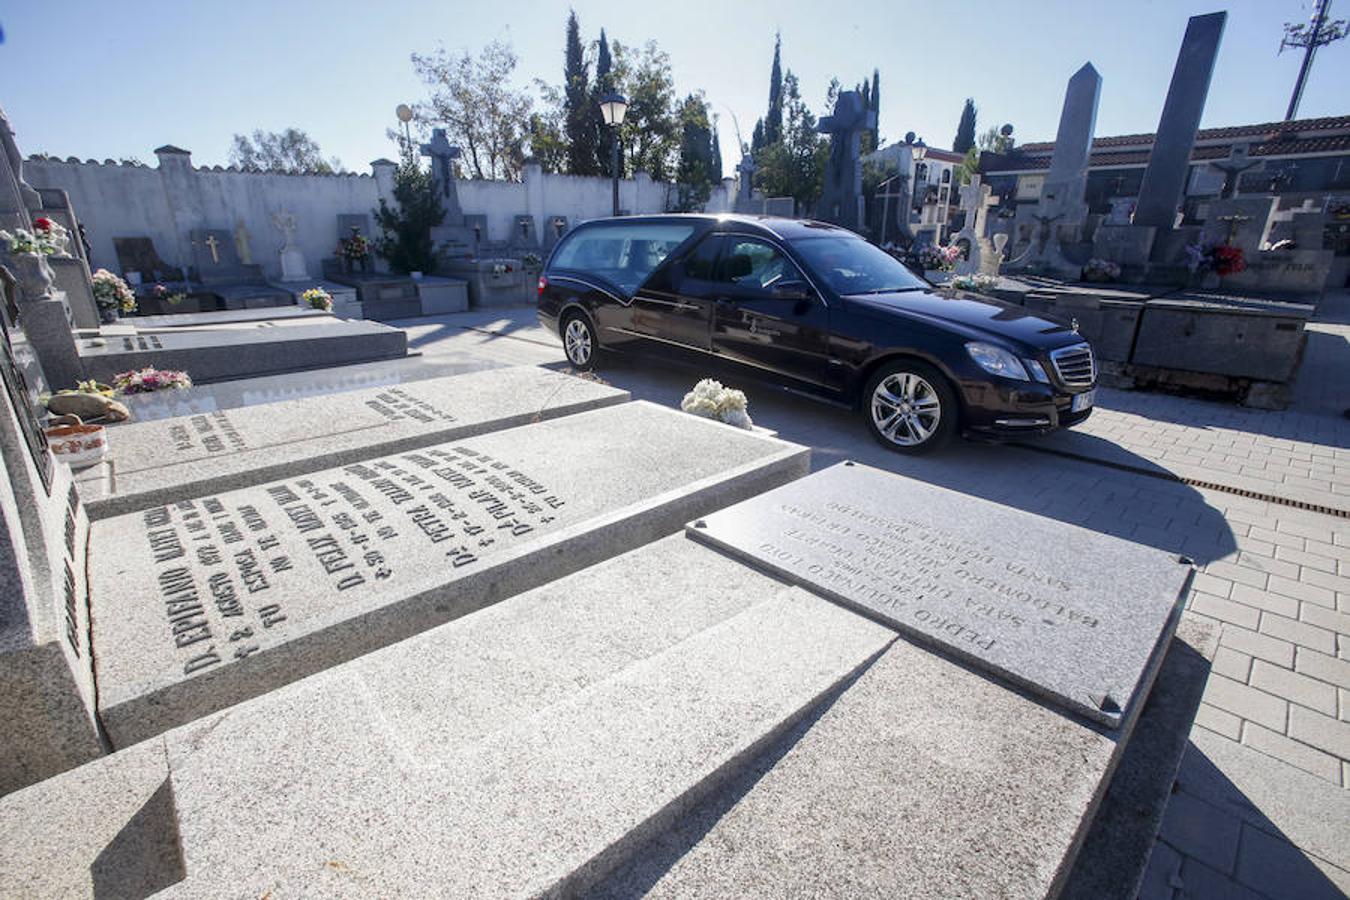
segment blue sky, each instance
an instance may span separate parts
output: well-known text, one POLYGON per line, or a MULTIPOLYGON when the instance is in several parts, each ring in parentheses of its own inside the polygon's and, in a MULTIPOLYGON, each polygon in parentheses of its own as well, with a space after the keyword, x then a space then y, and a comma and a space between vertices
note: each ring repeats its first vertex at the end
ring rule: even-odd
MULTIPOLYGON (((832 75, 850 85, 880 68, 882 139, 893 140, 914 129, 932 146, 950 146, 964 97, 976 99, 980 128, 1012 121, 1019 142, 1053 139, 1066 80, 1083 62, 1091 60, 1104 77, 1097 135, 1154 130, 1188 16, 1226 8, 1217 0, 966 0, 960 3, 862 2, 807 0, 661 3, 620 0, 491 3, 426 0, 339 2, 308 0, 178 0, 174 2, 66 0, 58 4, 14 2, 0 9, 0 99, 25 151, 97 159, 134 156, 153 164, 153 148, 168 142, 192 150, 196 164, 224 164, 233 133, 299 126, 356 172, 395 150, 383 135, 397 104, 425 96, 408 60, 410 52, 479 47, 496 37, 510 41, 520 58, 517 83, 527 87, 536 77, 560 83, 567 8, 576 8, 585 38, 594 41, 603 25, 612 39, 637 44, 653 38, 670 54, 679 92, 703 88, 721 120, 721 140, 730 174, 735 152, 734 114, 746 136, 765 106, 774 30, 782 30, 784 65, 799 74, 805 95, 819 114, 832 75)), ((1233 0, 1204 119, 1205 127, 1282 119, 1300 59, 1297 53, 1276 54, 1283 21, 1307 21, 1311 0, 1233 0)), ((1350 115, 1350 44, 1349 39, 1321 50, 1299 115, 1350 115)))

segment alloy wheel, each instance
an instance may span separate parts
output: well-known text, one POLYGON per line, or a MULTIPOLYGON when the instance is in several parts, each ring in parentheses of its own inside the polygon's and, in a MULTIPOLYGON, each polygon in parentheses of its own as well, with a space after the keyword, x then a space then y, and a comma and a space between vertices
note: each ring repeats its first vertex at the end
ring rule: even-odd
POLYGON ((568 323, 564 332, 564 344, 566 354, 570 362, 577 366, 586 366, 590 361, 592 353, 592 340, 590 330, 586 323, 580 318, 573 318, 568 323))
POLYGON ((930 439, 937 430, 942 417, 942 403, 937 391, 926 379, 912 372, 899 371, 889 375, 877 384, 871 399, 871 414, 878 432, 888 440, 902 447, 915 447, 930 439))

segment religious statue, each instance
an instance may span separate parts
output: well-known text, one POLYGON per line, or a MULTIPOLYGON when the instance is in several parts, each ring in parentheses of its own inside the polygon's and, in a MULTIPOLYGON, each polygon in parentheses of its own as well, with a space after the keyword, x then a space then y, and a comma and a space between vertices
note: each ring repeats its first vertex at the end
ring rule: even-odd
POLYGON ((1209 166, 1223 173, 1225 178, 1220 194, 1221 199, 1230 199, 1236 194, 1239 178, 1242 173, 1251 170, 1259 171, 1264 168, 1264 162, 1249 158, 1249 144, 1234 144, 1226 160, 1209 163, 1209 166))

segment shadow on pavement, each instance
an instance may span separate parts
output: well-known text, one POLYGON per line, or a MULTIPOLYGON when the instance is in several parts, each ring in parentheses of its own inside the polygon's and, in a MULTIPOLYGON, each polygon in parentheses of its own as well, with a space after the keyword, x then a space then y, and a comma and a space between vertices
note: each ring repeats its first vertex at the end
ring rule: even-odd
MULTIPOLYGON (((812 447, 813 471, 852 459, 885 470, 1188 557, 1202 565, 1236 552, 1236 542, 1221 510, 1211 507, 1200 493, 1187 485, 1005 445, 989 445, 957 440, 937 454, 918 457, 902 455, 882 447, 871 438, 858 413, 791 394, 773 387, 738 379, 735 374, 610 353, 597 374, 612 385, 629 391, 635 397, 677 409, 685 393, 702 377, 713 376, 746 392, 755 423, 777 431, 783 439, 812 447)), ((1134 468, 1158 467, 1143 458, 1111 444, 1113 457, 1134 468)), ((566 370, 566 362, 549 367, 566 370)))

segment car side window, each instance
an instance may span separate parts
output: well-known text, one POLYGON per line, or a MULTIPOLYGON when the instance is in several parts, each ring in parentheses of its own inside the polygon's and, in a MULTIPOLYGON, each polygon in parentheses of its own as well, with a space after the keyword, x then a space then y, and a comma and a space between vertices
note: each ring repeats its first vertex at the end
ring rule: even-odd
POLYGON ((619 221, 580 227, 564 236, 550 263, 550 269, 568 269, 604 277, 630 293, 636 290, 672 251, 693 234, 695 224, 658 222, 636 223, 619 221))
POLYGON ((710 281, 714 279, 719 250, 722 242, 722 235, 711 234, 704 238, 680 263, 683 277, 691 279, 710 281))
POLYGON ((737 285, 738 287, 767 292, 779 281, 800 279, 795 265, 777 248, 767 242, 751 238, 732 237, 729 241, 720 266, 718 281, 737 285))

